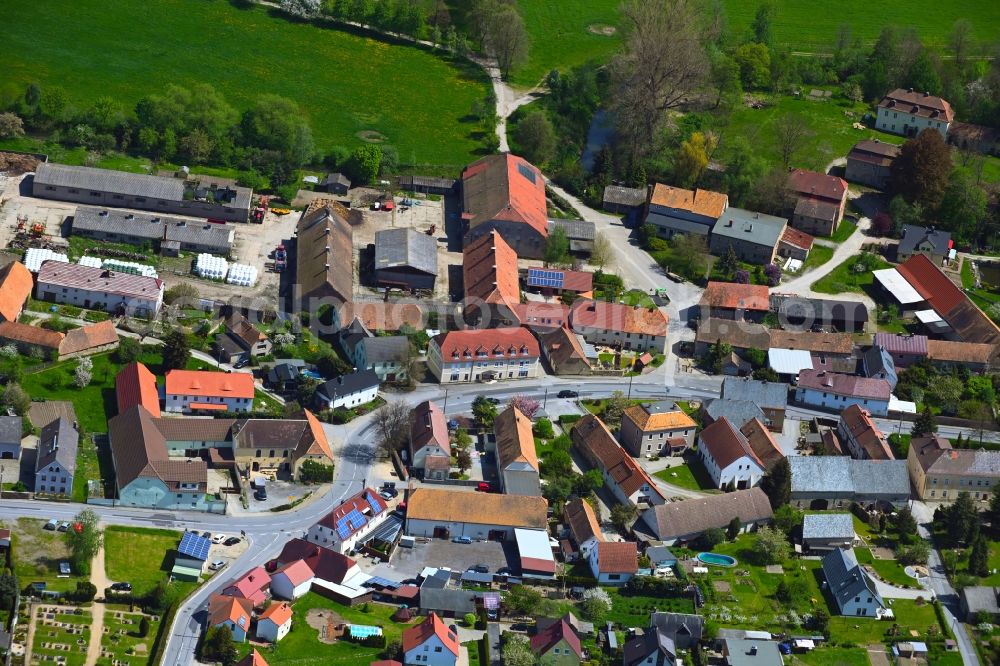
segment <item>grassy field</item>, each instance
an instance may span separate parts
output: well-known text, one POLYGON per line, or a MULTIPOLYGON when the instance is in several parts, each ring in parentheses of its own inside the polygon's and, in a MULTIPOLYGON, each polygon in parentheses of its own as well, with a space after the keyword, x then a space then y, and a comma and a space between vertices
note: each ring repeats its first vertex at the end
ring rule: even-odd
POLYGON ((652 611, 687 613, 694 613, 692 598, 671 598, 628 595, 617 589, 611 588, 605 588, 612 600, 612 611, 604 618, 622 626, 646 626, 649 622, 649 616, 652 611))
POLYGON ((617 47, 620 41, 617 35, 607 29, 617 25, 619 0, 576 0, 572 2, 554 2, 550 0, 521 0, 518 4, 527 28, 531 45, 528 63, 511 76, 514 85, 534 86, 553 69, 565 69, 591 60, 606 61, 617 47))
POLYGON ((757 109, 741 106, 734 109, 727 125, 714 128, 721 135, 720 149, 722 161, 728 159, 728 138, 740 136, 746 139, 753 148, 754 155, 765 159, 772 168, 781 166, 780 144, 777 138, 776 127, 777 121, 788 113, 800 116, 811 133, 792 161, 793 166, 822 171, 835 159, 844 157, 855 143, 861 140, 876 137, 885 142, 901 144, 904 138, 877 132, 871 129, 859 130, 853 128, 853 123, 860 121, 869 108, 864 104, 835 98, 824 102, 789 96, 754 95, 768 100, 768 107, 757 109))
MULTIPOLYGON (((345 641, 337 641, 331 644, 319 641, 317 629, 310 627, 306 620, 307 612, 313 609, 322 609, 327 613, 336 613, 345 623, 381 626, 388 641, 399 640, 404 629, 420 620, 415 620, 409 625, 398 624, 390 619, 397 607, 375 603, 349 608, 310 592, 293 604, 293 618, 291 631, 277 646, 257 648, 270 666, 304 666, 316 664, 365 664, 377 659, 381 649, 364 647, 345 641)), ((251 648, 248 644, 240 644, 238 648, 242 658, 251 648)))
MULTIPOLYGON (((770 3, 777 8, 772 22, 775 45, 791 47, 794 51, 831 53, 840 24, 849 24, 853 38, 860 38, 866 44, 874 44, 883 25, 890 24, 915 28, 926 45, 944 46, 955 21, 961 17, 971 20, 975 37, 982 42, 992 42, 996 36, 996 27, 1000 22, 1000 4, 986 0, 966 0, 960 3, 939 3, 921 2, 916 5, 898 0, 889 0, 879 5, 878 16, 886 18, 876 19, 870 4, 860 0, 847 0, 837 3, 837 10, 832 12, 817 12, 817 4, 805 0, 774 0, 770 3)), ((744 0, 723 0, 731 32, 739 40, 745 35, 761 2, 748 2, 744 0)))
POLYGON ((861 648, 824 648, 792 656, 789 663, 793 666, 870 666, 867 651, 861 648))
POLYGON ((3 7, 6 37, 0 45, 5 74, 0 85, 0 99, 20 95, 29 82, 65 88, 72 105, 84 109, 96 98, 107 94, 129 107, 146 94, 162 91, 171 82, 185 87, 208 80, 238 110, 249 107, 258 93, 273 93, 295 100, 309 119, 318 149, 325 152, 335 145, 358 146, 365 132, 398 147, 401 163, 459 167, 473 159, 481 141, 475 123, 468 118, 473 102, 486 96, 486 80, 478 68, 459 69, 427 51, 273 17, 262 8, 238 10, 224 0, 153 0, 144 3, 50 0, 42 13, 32 0, 12 0, 3 7))
MULTIPOLYGON (((859 273, 854 272, 852 268, 856 262, 856 258, 852 257, 839 265, 827 275, 811 285, 812 290, 822 293, 833 294, 848 292, 864 293, 873 283, 874 279, 872 270, 859 273)), ((873 270, 878 270, 891 267, 889 263, 879 258, 879 263, 873 270)))
POLYGON ((109 526, 105 532, 105 567, 107 577, 114 582, 126 581, 132 583, 134 595, 141 596, 153 589, 159 581, 165 579, 173 565, 173 552, 179 542, 181 533, 171 530, 109 526))

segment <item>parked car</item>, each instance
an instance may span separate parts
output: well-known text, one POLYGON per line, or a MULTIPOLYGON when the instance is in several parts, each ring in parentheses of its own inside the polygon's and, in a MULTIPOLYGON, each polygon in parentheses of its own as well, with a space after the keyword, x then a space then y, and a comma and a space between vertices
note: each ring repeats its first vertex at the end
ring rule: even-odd
POLYGON ((59 532, 65 532, 69 529, 70 523, 65 521, 59 524, 58 529, 59 532))
POLYGON ((238 537, 228 537, 224 542, 223 545, 228 546, 233 546, 239 544, 242 540, 238 537))
POLYGON ((226 566, 225 562, 221 560, 217 560, 210 564, 209 569, 213 571, 217 571, 220 570, 226 566))
POLYGON ((476 490, 480 492, 491 492, 492 490, 490 483, 486 482, 481 482, 477 484, 476 490))
POLYGON ((256 500, 262 501, 267 500, 267 491, 265 487, 260 487, 255 491, 254 496, 256 500))
POLYGON ((496 573, 500 575, 510 575, 512 572, 510 567, 505 566, 498 569, 496 573))
POLYGON ((222 544, 228 537, 224 534, 215 534, 211 539, 212 544, 222 544))
POLYGON ((212 536, 212 532, 206 531, 201 534, 201 537, 207 539, 211 540, 212 536))
POLYGON ((241 369, 247 366, 248 364, 248 360, 244 359, 240 359, 232 366, 236 369, 241 369))
POLYGON ((460 425, 458 421, 454 419, 452 419, 447 422, 447 426, 450 432, 458 429, 459 425, 460 425))
POLYGON ((385 490, 383 490, 379 492, 379 496, 383 499, 387 501, 393 499, 394 495, 385 490))
POLYGON ((472 544, 472 539, 467 536, 457 536, 452 539, 452 542, 456 543, 467 544, 472 544))
POLYGON ((43 529, 48 530, 53 530, 53 531, 57 529, 59 525, 59 521, 54 519, 50 519, 45 525, 43 529))
POLYGON ((116 582, 111 585, 111 589, 114 591, 123 592, 128 592, 132 591, 132 585, 128 582, 116 582))
POLYGON ((488 565, 480 563, 470 567, 470 570, 479 573, 484 574, 489 573, 490 570, 488 565))
POLYGON ((560 398, 575 398, 579 397, 579 393, 574 390, 565 389, 558 392, 557 397, 560 398))

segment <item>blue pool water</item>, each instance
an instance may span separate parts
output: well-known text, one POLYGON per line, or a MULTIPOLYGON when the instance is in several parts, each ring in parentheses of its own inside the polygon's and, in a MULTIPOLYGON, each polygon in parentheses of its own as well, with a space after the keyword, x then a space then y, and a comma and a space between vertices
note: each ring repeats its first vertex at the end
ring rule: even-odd
POLYGON ((304 370, 300 373, 304 376, 315 379, 319 380, 323 379, 321 375, 314 371, 308 370, 304 370))
POLYGON ((725 567, 732 567, 737 564, 737 560, 730 556, 716 553, 706 552, 702 552, 697 555, 696 558, 703 563, 709 565, 725 567))

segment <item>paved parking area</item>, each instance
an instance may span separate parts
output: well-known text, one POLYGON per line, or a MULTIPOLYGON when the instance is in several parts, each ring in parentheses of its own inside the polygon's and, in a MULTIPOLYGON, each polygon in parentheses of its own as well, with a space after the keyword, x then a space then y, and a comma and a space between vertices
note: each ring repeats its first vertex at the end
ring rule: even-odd
POLYGON ((460 544, 441 539, 432 539, 425 543, 416 543, 414 548, 397 547, 389 563, 375 565, 370 572, 397 580, 416 577, 425 567, 447 567, 456 571, 464 571, 477 564, 486 564, 492 573, 503 567, 515 567, 517 563, 516 545, 512 542, 508 544, 494 541, 476 542, 469 544, 460 544))

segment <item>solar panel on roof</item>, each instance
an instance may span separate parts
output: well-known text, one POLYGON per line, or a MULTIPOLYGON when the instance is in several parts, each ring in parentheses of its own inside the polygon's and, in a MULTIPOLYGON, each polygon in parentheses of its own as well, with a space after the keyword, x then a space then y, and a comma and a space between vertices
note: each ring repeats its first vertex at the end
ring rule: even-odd
POLYGON ((523 164, 517 164, 518 172, 532 183, 534 184, 536 181, 535 173, 529 168, 523 164))
POLYGON ((186 532, 182 537, 178 550, 180 554, 202 560, 207 560, 209 551, 211 544, 209 540, 191 532, 186 532))
POLYGON ((396 589, 400 587, 400 583, 382 577, 374 576, 363 584, 368 587, 375 586, 392 589, 396 589))
POLYGON ((343 539, 349 538, 351 534, 365 524, 366 520, 362 514, 356 509, 352 509, 348 514, 339 520, 337 524, 337 529, 339 536, 343 539))
POLYGON ((372 510, 377 515, 382 509, 381 503, 369 492, 366 495, 366 499, 372 510))
POLYGON ((537 268, 528 268, 528 285, 545 287, 562 288, 564 284, 564 273, 561 271, 548 270, 537 268))

